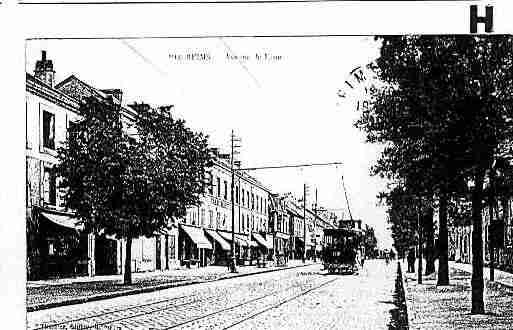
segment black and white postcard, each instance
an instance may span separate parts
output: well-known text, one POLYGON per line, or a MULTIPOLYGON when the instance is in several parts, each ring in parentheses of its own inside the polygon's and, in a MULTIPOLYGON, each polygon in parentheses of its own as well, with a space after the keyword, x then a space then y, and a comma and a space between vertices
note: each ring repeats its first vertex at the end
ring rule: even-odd
POLYGON ((4 68, 3 182, 2 205, 6 209, 1 229, 3 236, 2 288, 8 328, 46 329, 513 329, 513 39, 509 19, 513 9, 503 2, 461 1, 333 1, 197 3, 89 2, 53 3, 27 1, 0 5, 7 32, 4 68))

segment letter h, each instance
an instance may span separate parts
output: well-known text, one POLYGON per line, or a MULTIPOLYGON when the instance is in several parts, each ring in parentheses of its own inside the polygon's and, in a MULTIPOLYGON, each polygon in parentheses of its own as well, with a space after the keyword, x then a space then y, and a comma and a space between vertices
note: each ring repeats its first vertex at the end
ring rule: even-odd
POLYGON ((477 24, 480 23, 484 23, 485 25, 485 32, 490 33, 488 32, 493 32, 493 6, 486 6, 486 13, 484 17, 482 16, 478 16, 478 10, 477 5, 471 5, 470 8, 470 33, 477 33, 477 24))

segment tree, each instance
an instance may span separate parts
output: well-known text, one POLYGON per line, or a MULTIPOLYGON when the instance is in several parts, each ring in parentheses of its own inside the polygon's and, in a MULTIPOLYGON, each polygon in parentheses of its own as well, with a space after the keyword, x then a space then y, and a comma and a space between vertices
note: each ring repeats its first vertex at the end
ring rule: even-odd
POLYGON ((364 242, 365 252, 367 257, 375 257, 377 252, 377 237, 376 239, 374 228, 367 225, 365 225, 364 234, 364 242))
POLYGON ((135 106, 136 117, 131 131, 122 120, 122 107, 109 101, 90 98, 80 107, 81 120, 70 129, 70 138, 65 146, 59 149, 59 157, 60 163, 57 167, 57 172, 62 178, 63 186, 67 187, 66 205, 77 212, 78 216, 85 222, 87 230, 96 233, 102 233, 126 240, 126 249, 124 283, 131 284, 131 247, 133 239, 142 236, 152 237, 155 232, 167 226, 170 219, 184 215, 186 207, 199 203, 199 196, 205 189, 205 167, 210 166, 210 155, 207 149, 207 138, 201 134, 195 133, 185 126, 183 120, 174 120, 166 108, 152 109, 146 105, 135 106))
MULTIPOLYGON (((473 261, 472 284, 472 314, 484 313, 483 288, 482 221, 481 217, 484 194, 483 186, 486 173, 491 168, 500 148, 512 133, 513 42, 511 37, 501 36, 474 37, 454 36, 402 36, 398 37, 384 37, 380 57, 377 61, 379 79, 385 83, 383 88, 372 89, 373 99, 369 108, 363 109, 361 117, 356 125, 366 131, 368 142, 386 143, 381 161, 387 171, 393 173, 396 177, 417 178, 420 187, 432 187, 438 196, 441 208, 446 208, 446 202, 453 194, 466 189, 467 182, 471 184, 472 218, 473 230, 472 245, 473 261)), ((439 277, 447 275, 447 249, 446 210, 442 209, 439 233, 443 255, 439 277)))
POLYGON ((412 205, 416 202, 416 197, 409 192, 403 185, 396 185, 387 192, 383 192, 378 195, 378 197, 383 205, 384 204, 387 208, 387 221, 390 223, 394 247, 400 257, 404 257, 410 248, 416 244, 417 240, 417 232, 418 228, 417 223, 417 214, 415 209, 410 207, 412 205))

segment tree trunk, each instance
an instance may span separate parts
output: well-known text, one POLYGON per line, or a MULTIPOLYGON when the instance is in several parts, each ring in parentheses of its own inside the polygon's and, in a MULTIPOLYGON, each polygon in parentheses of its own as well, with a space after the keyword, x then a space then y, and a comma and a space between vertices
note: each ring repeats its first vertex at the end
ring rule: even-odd
POLYGON ((132 278, 131 259, 132 239, 129 235, 126 239, 125 264, 124 263, 125 268, 124 275, 124 284, 127 285, 131 285, 132 283, 132 278))
POLYGON ((439 200, 439 257, 438 274, 438 278, 437 285, 449 285, 449 278, 448 255, 448 237, 447 216, 447 212, 448 198, 446 192, 441 192, 439 200))
POLYGON ((417 278, 418 284, 422 284, 422 267, 423 259, 422 261, 423 239, 422 235, 423 229, 421 223, 421 205, 419 201, 419 204, 417 213, 417 217, 418 239, 418 267, 417 278))
MULTIPOLYGON (((435 273, 435 258, 434 237, 434 233, 433 208, 430 204, 427 209, 427 213, 424 216, 424 220, 426 240, 426 266, 425 275, 427 275, 435 273)), ((431 201, 427 202, 431 204, 431 201)))
POLYGON ((474 177, 475 185, 472 195, 472 223, 473 227, 472 236, 472 278, 471 282, 472 290, 472 303, 471 314, 484 314, 484 307, 483 292, 484 288, 483 271, 483 252, 482 229, 482 204, 483 194, 484 170, 480 169, 477 169, 474 177))

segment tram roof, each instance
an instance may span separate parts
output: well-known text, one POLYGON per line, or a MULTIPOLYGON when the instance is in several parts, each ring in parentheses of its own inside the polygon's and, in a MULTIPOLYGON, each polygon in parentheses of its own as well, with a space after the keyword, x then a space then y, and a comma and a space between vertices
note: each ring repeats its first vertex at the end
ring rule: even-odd
POLYGON ((324 230, 324 234, 327 235, 332 235, 330 236, 339 235, 363 235, 363 231, 359 229, 351 228, 325 228, 324 230))

